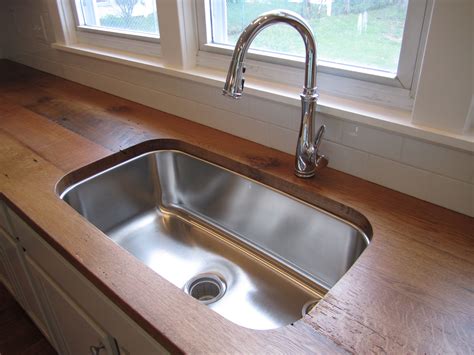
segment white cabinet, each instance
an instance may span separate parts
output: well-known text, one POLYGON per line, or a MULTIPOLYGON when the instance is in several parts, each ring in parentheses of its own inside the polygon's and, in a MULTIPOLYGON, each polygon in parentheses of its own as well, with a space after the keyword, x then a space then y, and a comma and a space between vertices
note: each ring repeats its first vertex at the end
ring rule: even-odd
POLYGON ((2 282, 13 295, 14 292, 12 280, 12 275, 9 264, 7 260, 7 253, 6 248, 8 248, 8 245, 6 241, 4 241, 3 235, 8 233, 6 229, 8 225, 6 214, 6 209, 1 200, 0 202, 0 282, 2 282))
POLYGON ((16 261, 17 255, 16 250, 16 246, 15 242, 11 239, 12 237, 7 234, 4 229, 0 229, 0 254, 2 258, 1 262, 4 275, 6 283, 9 289, 21 305, 26 304, 15 279, 12 262, 16 261))
POLYGON ((15 297, 24 308, 60 354, 70 354, 131 355, 162 354, 168 352, 135 323, 50 246, 43 239, 40 235, 15 213, 0 201, 0 209, 5 211, 6 218, 0 218, 0 276, 6 285, 9 283, 15 297), (15 237, 6 232, 7 227, 15 237))
POLYGON ((14 287, 14 279, 9 260, 10 259, 8 255, 12 252, 12 245, 6 237, 6 233, 0 227, 0 279, 10 292, 16 296, 17 291, 17 287, 14 287))
POLYGON ((106 338, 106 334, 72 301, 51 281, 44 279, 43 286, 49 302, 53 305, 53 309, 54 315, 58 323, 68 351, 67 352, 71 354, 86 354, 91 346, 98 345, 106 338))
POLYGON ((10 229, 10 225, 7 220, 7 209, 3 201, 0 200, 0 227, 4 229, 6 233, 11 234, 12 234, 11 230, 10 229))
POLYGON ((1 245, 0 246, 0 282, 3 282, 10 291, 12 292, 12 288, 7 267, 5 260, 6 260, 6 256, 4 251, 1 245))
POLYGON ((58 345, 61 354, 85 354, 90 353, 91 347, 95 347, 99 350, 101 355, 118 355, 119 353, 114 340, 89 317, 75 302, 71 300, 51 278, 44 273, 41 269, 34 261, 27 257, 26 259, 32 276, 35 280, 38 293, 42 295, 43 301, 43 306, 48 309, 50 320, 58 345))
POLYGON ((40 301, 37 296, 29 274, 24 263, 22 255, 23 251, 21 246, 9 235, 0 227, 0 254, 5 275, 5 278, 9 283, 8 287, 18 301, 36 324, 43 334, 51 341, 49 329, 48 329, 44 313, 40 305, 40 301))

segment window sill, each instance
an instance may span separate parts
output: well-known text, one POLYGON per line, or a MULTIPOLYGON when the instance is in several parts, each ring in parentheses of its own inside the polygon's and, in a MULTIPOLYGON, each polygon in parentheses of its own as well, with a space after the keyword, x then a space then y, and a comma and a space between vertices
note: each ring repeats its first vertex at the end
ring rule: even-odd
MULTIPOLYGON (((474 132, 464 135, 447 132, 433 128, 415 125, 411 121, 411 112, 406 110, 387 107, 348 98, 338 97, 322 92, 318 104, 318 111, 341 119, 393 132, 463 150, 474 151, 474 132)), ((51 46, 58 50, 116 63, 197 82, 219 88, 223 86, 226 73, 222 71, 201 67, 195 67, 191 69, 179 69, 167 66, 159 58, 149 56, 132 54, 116 50, 112 50, 86 45, 68 45, 55 43, 51 46)), ((300 87, 275 83, 249 77, 246 83, 245 94, 273 101, 299 107, 300 103, 299 95, 300 87)))

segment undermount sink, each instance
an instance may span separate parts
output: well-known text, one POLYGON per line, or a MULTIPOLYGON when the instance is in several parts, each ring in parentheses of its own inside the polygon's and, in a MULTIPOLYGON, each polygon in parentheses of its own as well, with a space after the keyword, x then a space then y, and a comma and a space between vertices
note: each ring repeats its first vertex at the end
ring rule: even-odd
POLYGON ((253 329, 272 329, 287 325, 303 317, 345 273, 368 245, 372 232, 365 233, 355 225, 296 198, 222 167, 181 151, 166 149, 147 152, 118 163, 109 163, 107 169, 95 163, 95 168, 84 170, 74 178, 66 176, 57 186, 61 198, 111 239, 170 282, 234 323, 253 329))

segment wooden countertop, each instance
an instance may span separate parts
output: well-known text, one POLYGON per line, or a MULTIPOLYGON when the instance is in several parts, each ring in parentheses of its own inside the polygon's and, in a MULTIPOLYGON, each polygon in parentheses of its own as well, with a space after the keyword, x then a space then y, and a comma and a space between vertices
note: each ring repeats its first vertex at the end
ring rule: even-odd
POLYGON ((266 147, 24 66, 3 60, 0 64, 0 191, 15 208, 30 219, 45 240, 59 252, 153 337, 174 352, 315 353, 353 352, 358 353, 470 353, 474 351, 474 219, 328 168, 311 181, 293 177, 293 157, 266 147), (308 316, 286 327, 268 331, 255 331, 237 326, 186 295, 141 263, 87 222, 54 194, 55 184, 67 173, 144 141, 165 138, 188 143, 199 149, 230 158, 252 177, 318 201, 328 209, 337 208, 344 204, 363 214, 370 221, 374 234, 372 243, 353 266, 308 316))

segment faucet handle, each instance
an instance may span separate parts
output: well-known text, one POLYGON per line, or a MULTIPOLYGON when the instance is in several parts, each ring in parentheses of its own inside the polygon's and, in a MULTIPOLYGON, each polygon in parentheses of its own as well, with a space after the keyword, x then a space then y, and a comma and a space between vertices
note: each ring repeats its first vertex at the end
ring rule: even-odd
POLYGON ((322 139, 326 129, 326 125, 321 125, 316 134, 313 147, 315 163, 317 169, 319 169, 323 168, 328 165, 328 159, 323 155, 321 155, 317 152, 319 152, 319 147, 322 141, 322 139))
POLYGON ((317 153, 319 149, 320 144, 321 144, 324 133, 325 133, 326 127, 325 125, 321 125, 316 134, 313 147, 314 147, 314 151, 317 153))
POLYGON ((244 76, 246 69, 245 65, 236 61, 235 59, 232 59, 231 64, 231 68, 237 68, 234 70, 229 70, 224 87, 222 93, 223 95, 231 97, 235 99, 239 99, 242 95, 244 88, 245 81, 244 76))
POLYGON ((316 154, 315 165, 317 170, 319 170, 327 166, 328 164, 328 158, 327 158, 323 155, 316 154))
POLYGON ((241 78, 240 89, 242 93, 244 89, 245 80, 244 75, 246 71, 246 67, 244 63, 242 65, 241 74, 241 78))

